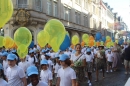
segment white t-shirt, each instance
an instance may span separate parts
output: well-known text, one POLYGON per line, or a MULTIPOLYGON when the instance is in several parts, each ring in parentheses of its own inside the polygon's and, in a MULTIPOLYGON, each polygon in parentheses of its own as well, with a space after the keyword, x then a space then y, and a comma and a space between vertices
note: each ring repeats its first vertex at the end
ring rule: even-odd
POLYGON ((33 65, 35 65, 36 62, 38 62, 37 58, 35 57, 37 56, 31 57, 29 55, 28 59, 28 63, 29 61, 30 66, 33 65), (35 58, 35 64, 34 62, 34 57, 35 58))
MULTIPOLYGON (((48 84, 44 82, 40 81, 39 82, 36 86, 48 86, 48 84)), ((26 86, 32 86, 31 82, 29 85, 26 86)))
POLYGON ((51 71, 52 71, 53 63, 50 59, 48 61, 47 59, 49 67, 47 68, 51 71))
POLYGON ((56 65, 53 66, 54 72, 54 73, 58 73, 58 71, 61 67, 61 64, 60 66, 57 62, 56 65))
POLYGON ((63 53, 69 56, 71 55, 71 52, 68 51, 67 53, 67 51, 65 52, 63 53))
POLYGON ((85 58, 84 54, 81 54, 77 56, 75 54, 71 54, 71 57, 70 60, 72 60, 73 62, 77 60, 77 61, 83 61, 85 58), (81 55, 82 55, 82 56, 81 55), (79 59, 78 58, 79 58, 79 59), (78 59, 78 60, 77 59, 78 59))
POLYGON ((4 79, 0 78, 0 86, 10 86, 8 84, 4 79))
POLYGON ((53 52, 51 53, 50 54, 52 59, 55 58, 55 53, 53 52))
POLYGON ((21 79, 22 78, 26 77, 25 76, 24 70, 19 67, 16 65, 15 66, 11 68, 9 67, 7 68, 6 77, 7 77, 9 86, 23 86, 23 83, 21 79))
POLYGON ((74 70, 72 68, 68 67, 64 69, 62 68, 61 67, 58 71, 57 77, 60 77, 60 86, 72 86, 72 82, 70 82, 74 79, 76 79, 76 74, 74 70))
POLYGON ((85 55, 86 61, 87 62, 93 62, 94 56, 92 54, 88 55, 87 54, 85 55))
POLYGON ((29 62, 25 61, 26 62, 20 62, 19 61, 18 66, 24 70, 25 73, 27 69, 30 65, 29 62))
POLYGON ((41 56, 41 60, 45 59, 45 55, 42 54, 41 56))
POLYGON ((8 61, 7 60, 3 60, 3 62, 4 74, 6 74, 6 71, 8 67, 8 61))
POLYGON ((49 83, 49 79, 50 80, 54 79, 52 77, 52 72, 48 69, 46 70, 41 70, 40 77, 42 82, 44 82, 49 83))
POLYGON ((112 52, 110 55, 108 52, 107 57, 107 61, 112 62, 113 62, 113 57, 114 59, 112 52))

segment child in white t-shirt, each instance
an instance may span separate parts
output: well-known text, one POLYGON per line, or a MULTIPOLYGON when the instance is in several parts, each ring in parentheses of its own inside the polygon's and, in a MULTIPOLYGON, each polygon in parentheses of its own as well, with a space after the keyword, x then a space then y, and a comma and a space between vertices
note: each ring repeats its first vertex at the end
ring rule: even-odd
POLYGON ((0 86, 9 86, 7 82, 6 81, 6 80, 3 69, 2 64, 0 64, 0 86))
POLYGON ((23 69, 17 66, 16 64, 16 60, 17 56, 14 54, 9 54, 7 57, 9 67, 7 68, 6 75, 8 82, 9 85, 12 86, 27 86, 26 77, 23 69))
POLYGON ((44 48, 42 51, 41 58, 41 60, 45 59, 45 52, 46 52, 44 48))
POLYGON ((36 66, 31 66, 27 68, 27 74, 29 78, 31 83, 27 86, 48 86, 48 84, 44 82, 40 81, 39 82, 38 70, 36 66))
POLYGON ((59 69, 57 75, 58 79, 57 77, 57 85, 55 86, 76 86, 76 74, 74 70, 70 67, 71 63, 70 59, 69 61, 69 56, 65 54, 63 54, 61 55, 59 61, 60 59, 60 63, 62 67, 62 68, 59 69))
POLYGON ((48 61, 44 59, 45 60, 42 60, 40 64, 41 64, 41 69, 40 78, 42 82, 45 82, 49 85, 47 86, 52 86, 52 81, 53 77, 52 79, 52 73, 48 68, 48 61))
POLYGON ((107 71, 105 72, 110 72, 108 71, 112 72, 112 65, 114 58, 112 52, 111 54, 111 50, 108 50, 108 54, 106 55, 107 63, 107 71))

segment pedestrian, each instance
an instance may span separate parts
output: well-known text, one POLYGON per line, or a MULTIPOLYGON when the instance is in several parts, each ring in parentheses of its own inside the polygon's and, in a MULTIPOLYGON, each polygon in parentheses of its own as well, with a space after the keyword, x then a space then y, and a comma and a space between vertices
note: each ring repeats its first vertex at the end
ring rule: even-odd
POLYGON ((36 66, 31 66, 27 68, 27 74, 31 83, 27 86, 48 86, 48 84, 44 82, 39 80, 39 78, 38 73, 39 75, 38 70, 36 66))
POLYGON ((9 86, 9 85, 6 81, 6 79, 2 65, 1 63, 0 65, 0 86, 9 86))
POLYGON ((85 71, 84 71, 86 60, 84 54, 85 53, 81 53, 81 45, 80 44, 76 44, 75 47, 76 52, 73 54, 72 54, 70 59, 71 61, 71 67, 75 70, 76 74, 76 86, 80 86, 81 83, 85 81, 85 71))
POLYGON ((103 74, 103 78, 105 78, 104 74, 105 70, 104 66, 105 68, 105 61, 106 63, 105 59, 105 55, 104 46, 99 46, 99 50, 97 52, 96 57, 95 61, 96 59, 96 78, 95 82, 99 81, 98 80, 99 70, 102 70, 103 74))
POLYGON ((89 86, 93 85, 91 83, 92 79, 92 75, 93 65, 93 61, 94 57, 91 52, 91 49, 89 47, 86 51, 86 56, 85 54, 86 62, 86 72, 88 76, 88 82, 89 86))
POLYGON ((4 74, 6 74, 6 71, 8 67, 8 62, 7 58, 8 54, 7 52, 3 52, 2 54, 3 66, 4 70, 4 74))
POLYGON ((112 54, 110 49, 109 48, 107 55, 106 54, 107 64, 107 72, 106 70, 107 74, 109 72, 113 72, 112 67, 113 61, 114 59, 113 54, 112 54))
POLYGON ((61 55, 59 61, 60 59, 60 63, 62 67, 62 68, 59 69, 57 75, 57 85, 55 86, 76 86, 76 74, 74 70, 70 67, 71 63, 70 59, 69 61, 69 56, 65 54, 63 54, 61 55))
POLYGON ((125 49, 124 56, 125 54, 124 59, 125 70, 125 74, 129 74, 128 73, 130 74, 130 43, 129 46, 125 49))
POLYGON ((42 82, 45 82, 49 85, 47 86, 52 86, 52 81, 53 77, 52 79, 52 73, 48 68, 48 61, 45 59, 43 59, 43 61, 42 59, 40 63, 41 67, 40 78, 42 82))
POLYGON ((23 69, 22 69, 16 65, 16 60, 17 56, 14 54, 9 54, 7 57, 9 67, 7 68, 6 75, 9 86, 27 86, 26 77, 23 69))

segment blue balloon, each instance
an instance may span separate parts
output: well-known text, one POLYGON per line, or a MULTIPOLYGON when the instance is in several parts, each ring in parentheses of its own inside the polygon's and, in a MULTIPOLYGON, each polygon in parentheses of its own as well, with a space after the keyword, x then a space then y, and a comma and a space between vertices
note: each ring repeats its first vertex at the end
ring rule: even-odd
POLYGON ((112 41, 115 42, 115 38, 113 37, 112 36, 112 41))
POLYGON ((95 37, 96 37, 97 40, 99 40, 103 37, 102 36, 100 32, 97 32, 95 37))
POLYGON ((121 38, 118 43, 118 44, 122 45, 124 43, 124 39, 121 38))
POLYGON ((103 42, 106 42, 106 37, 103 36, 102 39, 103 42))
POLYGON ((67 35, 66 34, 64 41, 63 42, 60 46, 60 50, 64 51, 65 50, 70 47, 71 43, 70 37, 67 35))
POLYGON ((29 46, 29 48, 33 48, 34 46, 34 42, 33 40, 29 46))

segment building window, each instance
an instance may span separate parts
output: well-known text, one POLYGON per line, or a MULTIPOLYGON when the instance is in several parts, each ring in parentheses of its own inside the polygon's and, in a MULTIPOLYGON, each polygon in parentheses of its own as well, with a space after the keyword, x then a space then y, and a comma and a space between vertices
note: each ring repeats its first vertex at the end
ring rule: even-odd
POLYGON ((72 10, 67 7, 64 7, 64 19, 68 21, 70 21, 71 18, 70 17, 71 11, 72 10))
POLYGON ((53 9, 53 13, 56 18, 58 15, 58 6, 57 2, 54 2, 53 9))
POLYGON ((52 15, 52 4, 51 0, 47 0, 47 13, 48 15, 52 15))
POLYGON ((17 3, 18 4, 18 8, 27 8, 28 6, 28 1, 26 0, 18 0, 17 3))
POLYGON ((95 6, 93 4, 93 12, 95 15, 95 6))
POLYGON ((97 29, 96 28, 96 19, 93 19, 93 28, 97 29))
POLYGON ((75 17, 77 25, 78 24, 80 24, 80 13, 76 12, 75 13, 75 17))
POLYGON ((88 9, 88 4, 87 0, 84 0, 84 8, 87 9, 88 9))
POLYGON ((37 11, 42 11, 42 1, 40 0, 35 0, 36 8, 37 11))
POLYGON ((75 0, 75 1, 78 5, 82 4, 81 3, 80 4, 81 0, 75 0))
POLYGON ((84 16, 84 26, 88 27, 88 17, 86 16, 84 16))

